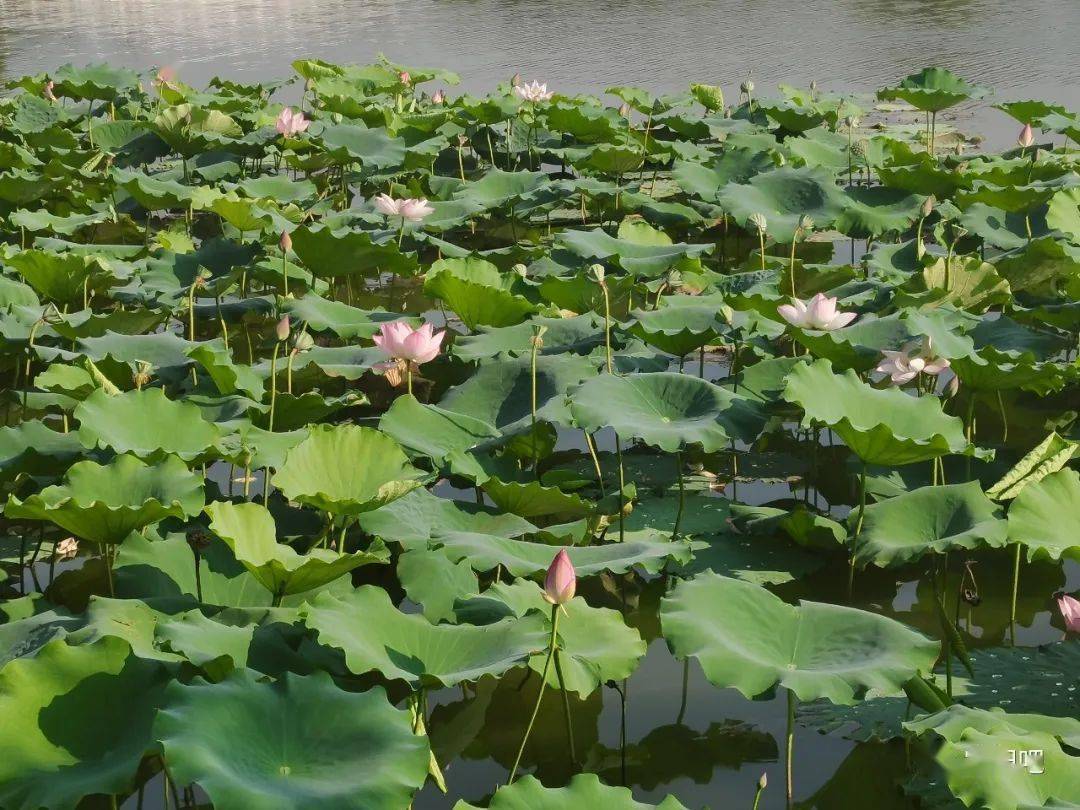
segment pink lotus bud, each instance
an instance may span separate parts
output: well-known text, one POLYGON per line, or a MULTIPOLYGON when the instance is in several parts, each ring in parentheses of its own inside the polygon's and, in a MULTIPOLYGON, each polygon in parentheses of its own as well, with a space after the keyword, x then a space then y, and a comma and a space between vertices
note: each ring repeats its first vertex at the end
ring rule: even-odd
POLYGON ((411 77, 408 71, 401 71, 399 75, 399 80, 403 85, 408 86, 411 84, 411 77))
POLYGON ((1065 623, 1066 628, 1069 632, 1080 633, 1080 601, 1073 597, 1068 595, 1063 594, 1057 597, 1057 602, 1065 623))
POLYGON ((292 248, 292 240, 289 232, 283 231, 279 240, 279 248, 284 252, 289 252, 292 248))
POLYGON ((560 550, 553 560, 546 575, 544 587, 544 599, 554 605, 564 605, 574 597, 576 590, 576 572, 565 548, 560 550))
POLYGON ((288 339, 290 332, 290 320, 288 315, 286 313, 277 323, 275 329, 276 336, 279 341, 284 341, 288 339))
POLYGON ((1019 145, 1025 149, 1033 145, 1035 140, 1032 128, 1030 124, 1025 124, 1019 135, 1017 140, 1019 145))
POLYGON ((516 87, 521 84, 522 78, 520 73, 515 73, 511 80, 511 86, 516 87))
POLYGON ((445 93, 440 89, 433 94, 431 99, 432 103, 436 105, 440 105, 444 104, 445 100, 445 93))

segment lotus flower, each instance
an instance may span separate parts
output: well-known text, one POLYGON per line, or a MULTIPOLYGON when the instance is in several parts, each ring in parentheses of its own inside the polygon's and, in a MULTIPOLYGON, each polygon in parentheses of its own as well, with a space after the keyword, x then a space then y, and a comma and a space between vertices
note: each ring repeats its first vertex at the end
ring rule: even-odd
POLYGON ((543 598, 553 605, 564 605, 574 597, 576 590, 576 572, 566 550, 562 548, 553 560, 547 572, 545 580, 543 598))
POLYGON ((418 329, 413 330, 406 321, 397 321, 380 326, 380 334, 373 337, 375 344, 390 358, 420 365, 433 360, 439 353, 442 342, 445 336, 445 330, 434 334, 432 324, 426 323, 418 329))
POLYGON ((889 375, 893 384, 901 385, 908 382, 921 373, 937 375, 950 366, 949 359, 935 355, 930 338, 926 337, 921 341, 913 341, 906 344, 898 351, 883 350, 884 359, 876 366, 876 371, 889 375))
POLYGON ((55 103, 57 99, 54 93, 55 84, 53 80, 48 80, 43 87, 43 96, 47 101, 55 103))
POLYGON ((1018 144, 1025 149, 1031 147, 1035 141, 1033 130, 1030 124, 1025 124, 1017 138, 1018 144))
POLYGON ((433 94, 431 99, 432 103, 436 105, 440 105, 444 104, 446 96, 443 90, 439 89, 433 94))
POLYGON ((791 324, 800 328, 829 331, 845 327, 857 317, 857 313, 838 311, 836 297, 826 297, 823 293, 819 293, 806 302, 793 298, 793 304, 786 304, 778 306, 778 313, 791 324))
POLYGON ((542 85, 535 80, 530 83, 524 84, 520 84, 514 87, 514 91, 521 99, 533 103, 550 100, 553 95, 553 91, 548 91, 546 83, 542 85))
POLYGON ((275 327, 275 333, 278 341, 284 341, 289 338, 290 330, 290 320, 289 315, 286 314, 278 321, 275 327))
POLYGON ((279 247, 284 254, 292 249, 292 240, 290 234, 286 231, 282 231, 279 241, 279 247))
POLYGON ((294 112, 291 108, 287 107, 282 110, 277 119, 275 126, 278 133, 285 137, 294 136, 307 130, 311 123, 300 111, 294 112))
POLYGON ((401 84, 408 87, 411 83, 411 77, 408 71, 401 71, 398 78, 401 84))
POLYGON ((169 66, 165 66, 158 71, 152 83, 156 87, 172 87, 176 77, 176 72, 175 68, 169 66))
POLYGON ((78 551, 78 541, 73 537, 67 537, 59 542, 56 546, 54 553, 56 560, 62 560, 75 557, 78 551))
POLYGON ((403 199, 395 199, 386 194, 380 194, 375 197, 374 205, 377 211, 389 217, 400 216, 405 221, 418 222, 433 213, 434 209, 426 199, 407 198, 403 199))
POLYGON ((1062 594, 1057 597, 1058 607, 1063 617, 1067 631, 1075 633, 1080 633, 1080 600, 1068 595, 1062 594))

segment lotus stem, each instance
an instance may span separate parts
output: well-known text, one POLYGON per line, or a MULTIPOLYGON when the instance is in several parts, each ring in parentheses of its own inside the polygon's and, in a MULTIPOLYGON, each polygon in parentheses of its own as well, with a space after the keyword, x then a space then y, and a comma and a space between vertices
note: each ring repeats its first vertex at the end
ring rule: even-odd
POLYGON ((786 754, 786 797, 788 810, 793 809, 793 756, 795 713, 797 700, 793 691, 788 687, 787 692, 786 754))
POLYGON ((1008 418, 1004 403, 1001 389, 998 389, 996 393, 1002 422, 1002 443, 1006 445, 1008 438, 1008 418))
POLYGON ((625 475, 620 437, 616 431, 615 436, 616 453, 618 465, 619 479, 619 538, 620 542, 625 542, 625 475))
POLYGON ((680 707, 675 721, 676 725, 681 725, 684 719, 688 702, 689 659, 684 657, 683 663, 682 682, 680 707))
POLYGON ((575 750, 572 718, 569 697, 569 693, 566 687, 561 665, 559 650, 556 645, 553 658, 555 668, 560 689, 562 693, 564 714, 571 764, 575 767, 577 762, 575 750))
POLYGON ((413 383, 412 385, 413 373, 410 366, 406 370, 407 392, 411 396, 413 392, 413 383))
POLYGON ((679 492, 679 500, 677 512, 672 535, 672 541, 676 540, 679 535, 679 530, 685 506, 685 488, 681 449, 675 455, 676 470, 678 478, 679 492))
POLYGON ((604 317, 605 323, 604 328, 606 359, 607 369, 609 374, 614 374, 614 369, 611 339, 611 320, 610 301, 609 294, 606 282, 601 281, 600 285, 603 297, 604 305, 604 317))
POLYGON ((203 601, 201 579, 201 556, 198 548, 193 546, 194 566, 197 599, 200 605, 203 601))
POLYGON ((796 243, 796 237, 793 236, 791 247, 789 273, 790 271, 790 286, 791 296, 796 298, 795 277, 795 265, 796 243))
MULTIPOLYGON (((531 408, 531 441, 532 459, 534 476, 539 480, 539 450, 537 440, 537 357, 542 341, 540 334, 535 334, 531 341, 530 364, 531 396, 530 402, 531 408)), ((544 327, 540 327, 535 331, 539 333, 544 327)))
POLYGON ((1019 575, 1021 563, 1021 543, 1015 544, 1010 607, 1010 641, 1012 646, 1016 646, 1016 631, 1015 627, 1016 619, 1016 608, 1018 592, 1019 575))
POLYGON ((756 788, 754 800, 752 807, 752 810, 758 810, 760 799, 762 794, 764 790, 764 786, 759 782, 756 788))
POLYGON ((222 337, 226 351, 229 350, 228 328, 221 309, 221 303, 220 296, 215 296, 215 301, 219 323, 221 327, 222 337))
POLYGON ((701 346, 699 350, 699 378, 704 379, 705 361, 705 346, 701 346))
POLYGON ((190 341, 195 343, 195 321, 194 304, 196 284, 193 282, 189 290, 188 301, 188 309, 189 327, 188 332, 190 341))
POLYGON ((286 298, 289 294, 288 275, 288 268, 287 251, 283 249, 282 254, 283 288, 283 294, 286 298))
POLYGON ((597 481, 600 489, 601 497, 605 497, 605 491, 602 473, 595 445, 588 431, 583 430, 587 447, 593 463, 597 478, 597 481))
POLYGON ((556 646, 559 615, 559 605, 551 605, 551 620, 552 626, 545 663, 540 678, 539 690, 534 708, 518 751, 507 782, 508 785, 513 783, 526 745, 538 714, 544 693, 547 677, 554 657, 556 646))
POLYGON ((760 255, 761 271, 764 273, 766 269, 765 258, 765 231, 759 228, 759 237, 760 255))
POLYGON ((268 431, 273 433, 275 414, 277 389, 276 378, 277 361, 281 343, 280 341, 275 341, 271 359, 270 377, 271 387, 271 394, 268 424, 268 431))
POLYGON ((866 462, 862 460, 860 471, 859 486, 860 496, 859 509, 855 528, 852 539, 852 544, 849 567, 848 586, 848 596, 850 600, 853 590, 853 585, 855 569, 855 543, 860 534, 863 523, 866 503, 866 462))
POLYGON ((936 151, 935 147, 936 137, 936 111, 931 113, 930 138, 930 155, 936 157, 936 151))

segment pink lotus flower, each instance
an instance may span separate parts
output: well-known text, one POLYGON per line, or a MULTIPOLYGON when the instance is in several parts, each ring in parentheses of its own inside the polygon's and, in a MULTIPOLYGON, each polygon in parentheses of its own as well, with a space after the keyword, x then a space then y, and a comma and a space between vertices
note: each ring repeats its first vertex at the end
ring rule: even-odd
POLYGON ((59 542, 55 548, 54 554, 57 560, 69 559, 75 557, 78 551, 78 541, 73 537, 67 537, 59 542))
POLYGON ((565 548, 555 556, 547 572, 544 587, 544 599, 554 605, 564 605, 574 597, 576 590, 576 572, 565 548))
POLYGON ((426 323, 414 331, 405 320, 380 325, 380 334, 373 337, 375 343, 389 358, 419 365, 432 361, 439 353, 445 334, 445 330, 434 334, 432 324, 426 323))
POLYGON ((434 209, 426 199, 420 198, 395 199, 386 194, 380 194, 375 197, 374 204, 377 211, 389 217, 399 216, 405 221, 418 222, 433 213, 434 209))
POLYGON ((1080 601, 1073 597, 1068 595, 1063 594, 1057 597, 1057 603, 1064 620, 1067 631, 1075 633, 1080 633, 1080 601))
POLYGON ((1020 133, 1017 139, 1019 145, 1025 149, 1031 147, 1035 141, 1033 130, 1030 124, 1025 124, 1020 133))
POLYGON ((286 253, 292 249, 292 242, 291 235, 286 231, 282 231, 279 241, 279 247, 283 253, 286 253))
POLYGON ((156 87, 172 87, 176 79, 176 69, 170 66, 165 66, 158 71, 152 83, 156 87))
POLYGON ((431 100, 433 104, 437 105, 441 105, 445 103, 445 94, 443 90, 439 88, 432 96, 431 100))
POLYGON ((935 354, 932 347, 931 339, 927 337, 920 341, 913 341, 906 344, 898 351, 882 350, 884 357, 879 363, 875 370, 881 373, 889 375, 892 383, 901 385, 910 381, 921 373, 936 376, 950 366, 949 360, 935 354))
POLYGON ((278 133, 285 137, 294 136, 307 130, 311 123, 300 111, 294 112, 291 108, 287 107, 282 110, 277 119, 275 126, 278 133))
POLYGON ((398 78, 401 84, 408 87, 411 83, 411 77, 408 71, 401 71, 398 78))
POLYGON ((515 85, 514 89, 515 93, 523 100, 533 103, 550 100, 553 95, 553 91, 548 91, 546 83, 541 84, 534 80, 531 83, 515 85))
POLYGON ((857 317, 857 313, 838 311, 836 297, 826 297, 823 293, 819 293, 806 302, 793 298, 793 304, 786 304, 778 306, 778 313, 787 321, 794 326, 806 329, 830 331, 845 327, 857 317))

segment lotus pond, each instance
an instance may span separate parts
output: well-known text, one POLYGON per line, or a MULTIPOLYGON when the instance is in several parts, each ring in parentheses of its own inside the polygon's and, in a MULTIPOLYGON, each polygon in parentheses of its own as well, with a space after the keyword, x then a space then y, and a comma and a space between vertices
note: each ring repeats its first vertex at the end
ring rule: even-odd
POLYGON ((993 104, 989 89, 933 67, 861 96, 784 86, 771 96, 746 79, 735 94, 700 83, 675 96, 627 86, 584 97, 516 77, 482 97, 456 92, 456 74, 381 62, 360 66, 302 60, 288 81, 244 85, 224 76, 196 89, 173 72, 73 66, 11 82, 0 104, 0 307, 4 425, 0 430, 0 808, 48 808, 782 808, 1080 808, 1079 582, 1080 234, 1079 115, 1036 99, 995 106, 1019 133, 1015 146, 996 154, 946 120, 956 105, 993 104))

